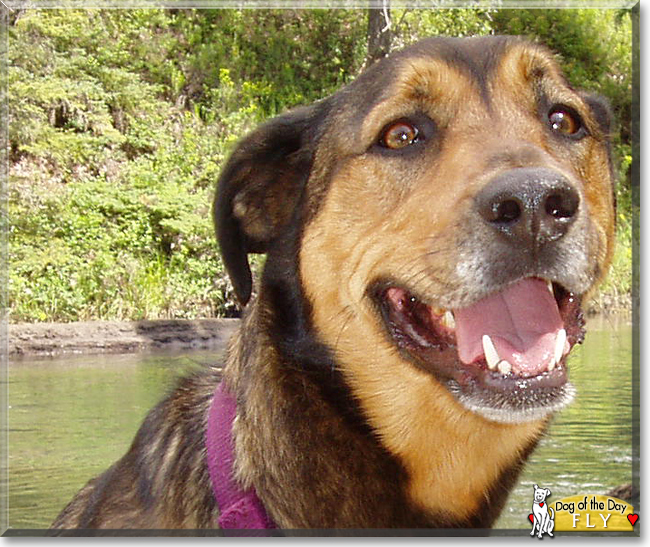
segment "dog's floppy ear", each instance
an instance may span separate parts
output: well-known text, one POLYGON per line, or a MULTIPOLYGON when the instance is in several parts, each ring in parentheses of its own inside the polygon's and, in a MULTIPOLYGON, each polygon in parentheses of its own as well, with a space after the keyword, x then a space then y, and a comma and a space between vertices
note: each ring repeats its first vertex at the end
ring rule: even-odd
POLYGON ((592 93, 581 91, 580 94, 582 98, 590 109, 600 128, 603 133, 608 139, 611 137, 613 122, 613 116, 610 104, 609 103, 606 98, 592 93))
POLYGON ((248 302, 252 289, 252 279, 247 253, 265 253, 271 244, 282 232, 291 220, 305 183, 309 176, 322 120, 327 109, 326 103, 322 101, 311 106, 297 109, 270 121, 253 132, 241 141, 226 164, 218 181, 213 210, 216 233, 226 269, 232 281, 237 298, 242 306, 248 302))

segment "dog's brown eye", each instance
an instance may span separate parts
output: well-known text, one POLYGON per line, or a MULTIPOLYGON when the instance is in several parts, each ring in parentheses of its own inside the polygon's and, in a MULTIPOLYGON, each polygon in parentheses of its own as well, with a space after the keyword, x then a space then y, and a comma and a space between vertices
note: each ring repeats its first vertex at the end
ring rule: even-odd
POLYGON ((552 130, 567 136, 577 136, 583 127, 577 114, 567 107, 558 106, 550 110, 548 118, 550 126, 552 130))
POLYGON ((384 130, 380 139, 380 143, 381 145, 390 149, 402 149, 412 144, 417 141, 419 132, 417 128, 407 122, 401 121, 390 124, 385 130, 384 130))

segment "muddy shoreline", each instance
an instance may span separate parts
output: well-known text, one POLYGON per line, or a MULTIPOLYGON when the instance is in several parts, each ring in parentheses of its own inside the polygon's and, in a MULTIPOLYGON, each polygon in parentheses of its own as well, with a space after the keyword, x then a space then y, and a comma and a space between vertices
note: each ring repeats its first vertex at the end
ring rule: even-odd
POLYGON ((9 324, 7 328, 7 349, 10 357, 31 356, 50 356, 68 354, 126 353, 161 350, 190 350, 219 348, 224 346, 239 324, 239 319, 199 319, 197 320, 151 320, 131 322, 109 321, 98 321, 67 323, 25 323, 9 324))
MULTIPOLYGON (((7 345, 9 357, 32 356, 50 356, 68 354, 128 353, 159 350, 180 351, 187 350, 223 348, 239 324, 240 319, 222 318, 211 319, 179 320, 107 321, 97 321, 62 323, 16 323, 7 325, 7 345)), ((617 298, 602 299, 597 303, 592 301, 585 308, 586 317, 590 320, 600 317, 613 318, 627 318, 631 316, 631 301, 629 296, 622 295, 617 298)))

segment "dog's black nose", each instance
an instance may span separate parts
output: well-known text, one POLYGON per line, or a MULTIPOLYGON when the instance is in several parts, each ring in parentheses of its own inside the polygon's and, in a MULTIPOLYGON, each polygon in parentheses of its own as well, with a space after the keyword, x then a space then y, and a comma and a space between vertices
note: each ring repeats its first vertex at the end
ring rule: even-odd
POLYGON ((509 170, 497 176, 482 189, 476 197, 476 205, 479 213, 488 224, 514 244, 527 246, 534 249, 563 237, 576 218, 580 204, 580 196, 566 177, 551 169, 526 167, 509 170))

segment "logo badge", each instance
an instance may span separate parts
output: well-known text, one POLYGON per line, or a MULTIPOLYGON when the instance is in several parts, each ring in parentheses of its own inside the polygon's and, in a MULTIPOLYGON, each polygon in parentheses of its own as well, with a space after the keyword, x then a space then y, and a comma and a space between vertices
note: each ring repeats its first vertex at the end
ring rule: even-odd
POLYGON ((555 513, 545 502, 547 497, 551 496, 551 490, 547 488, 540 488, 536 484, 533 486, 534 490, 532 508, 532 512, 529 516, 529 519, 532 523, 532 530, 530 534, 532 537, 536 534, 539 539, 542 539, 544 533, 553 538, 553 532, 555 525, 555 513))
POLYGON ((604 532, 632 532, 639 518, 638 514, 634 513, 634 508, 629 502, 606 495, 578 495, 568 497, 552 502, 547 499, 551 496, 551 489, 540 487, 535 484, 533 490, 532 512, 527 516, 532 526, 531 537, 537 536, 540 540, 545 535, 553 537, 554 532, 587 532, 591 531, 604 532))

